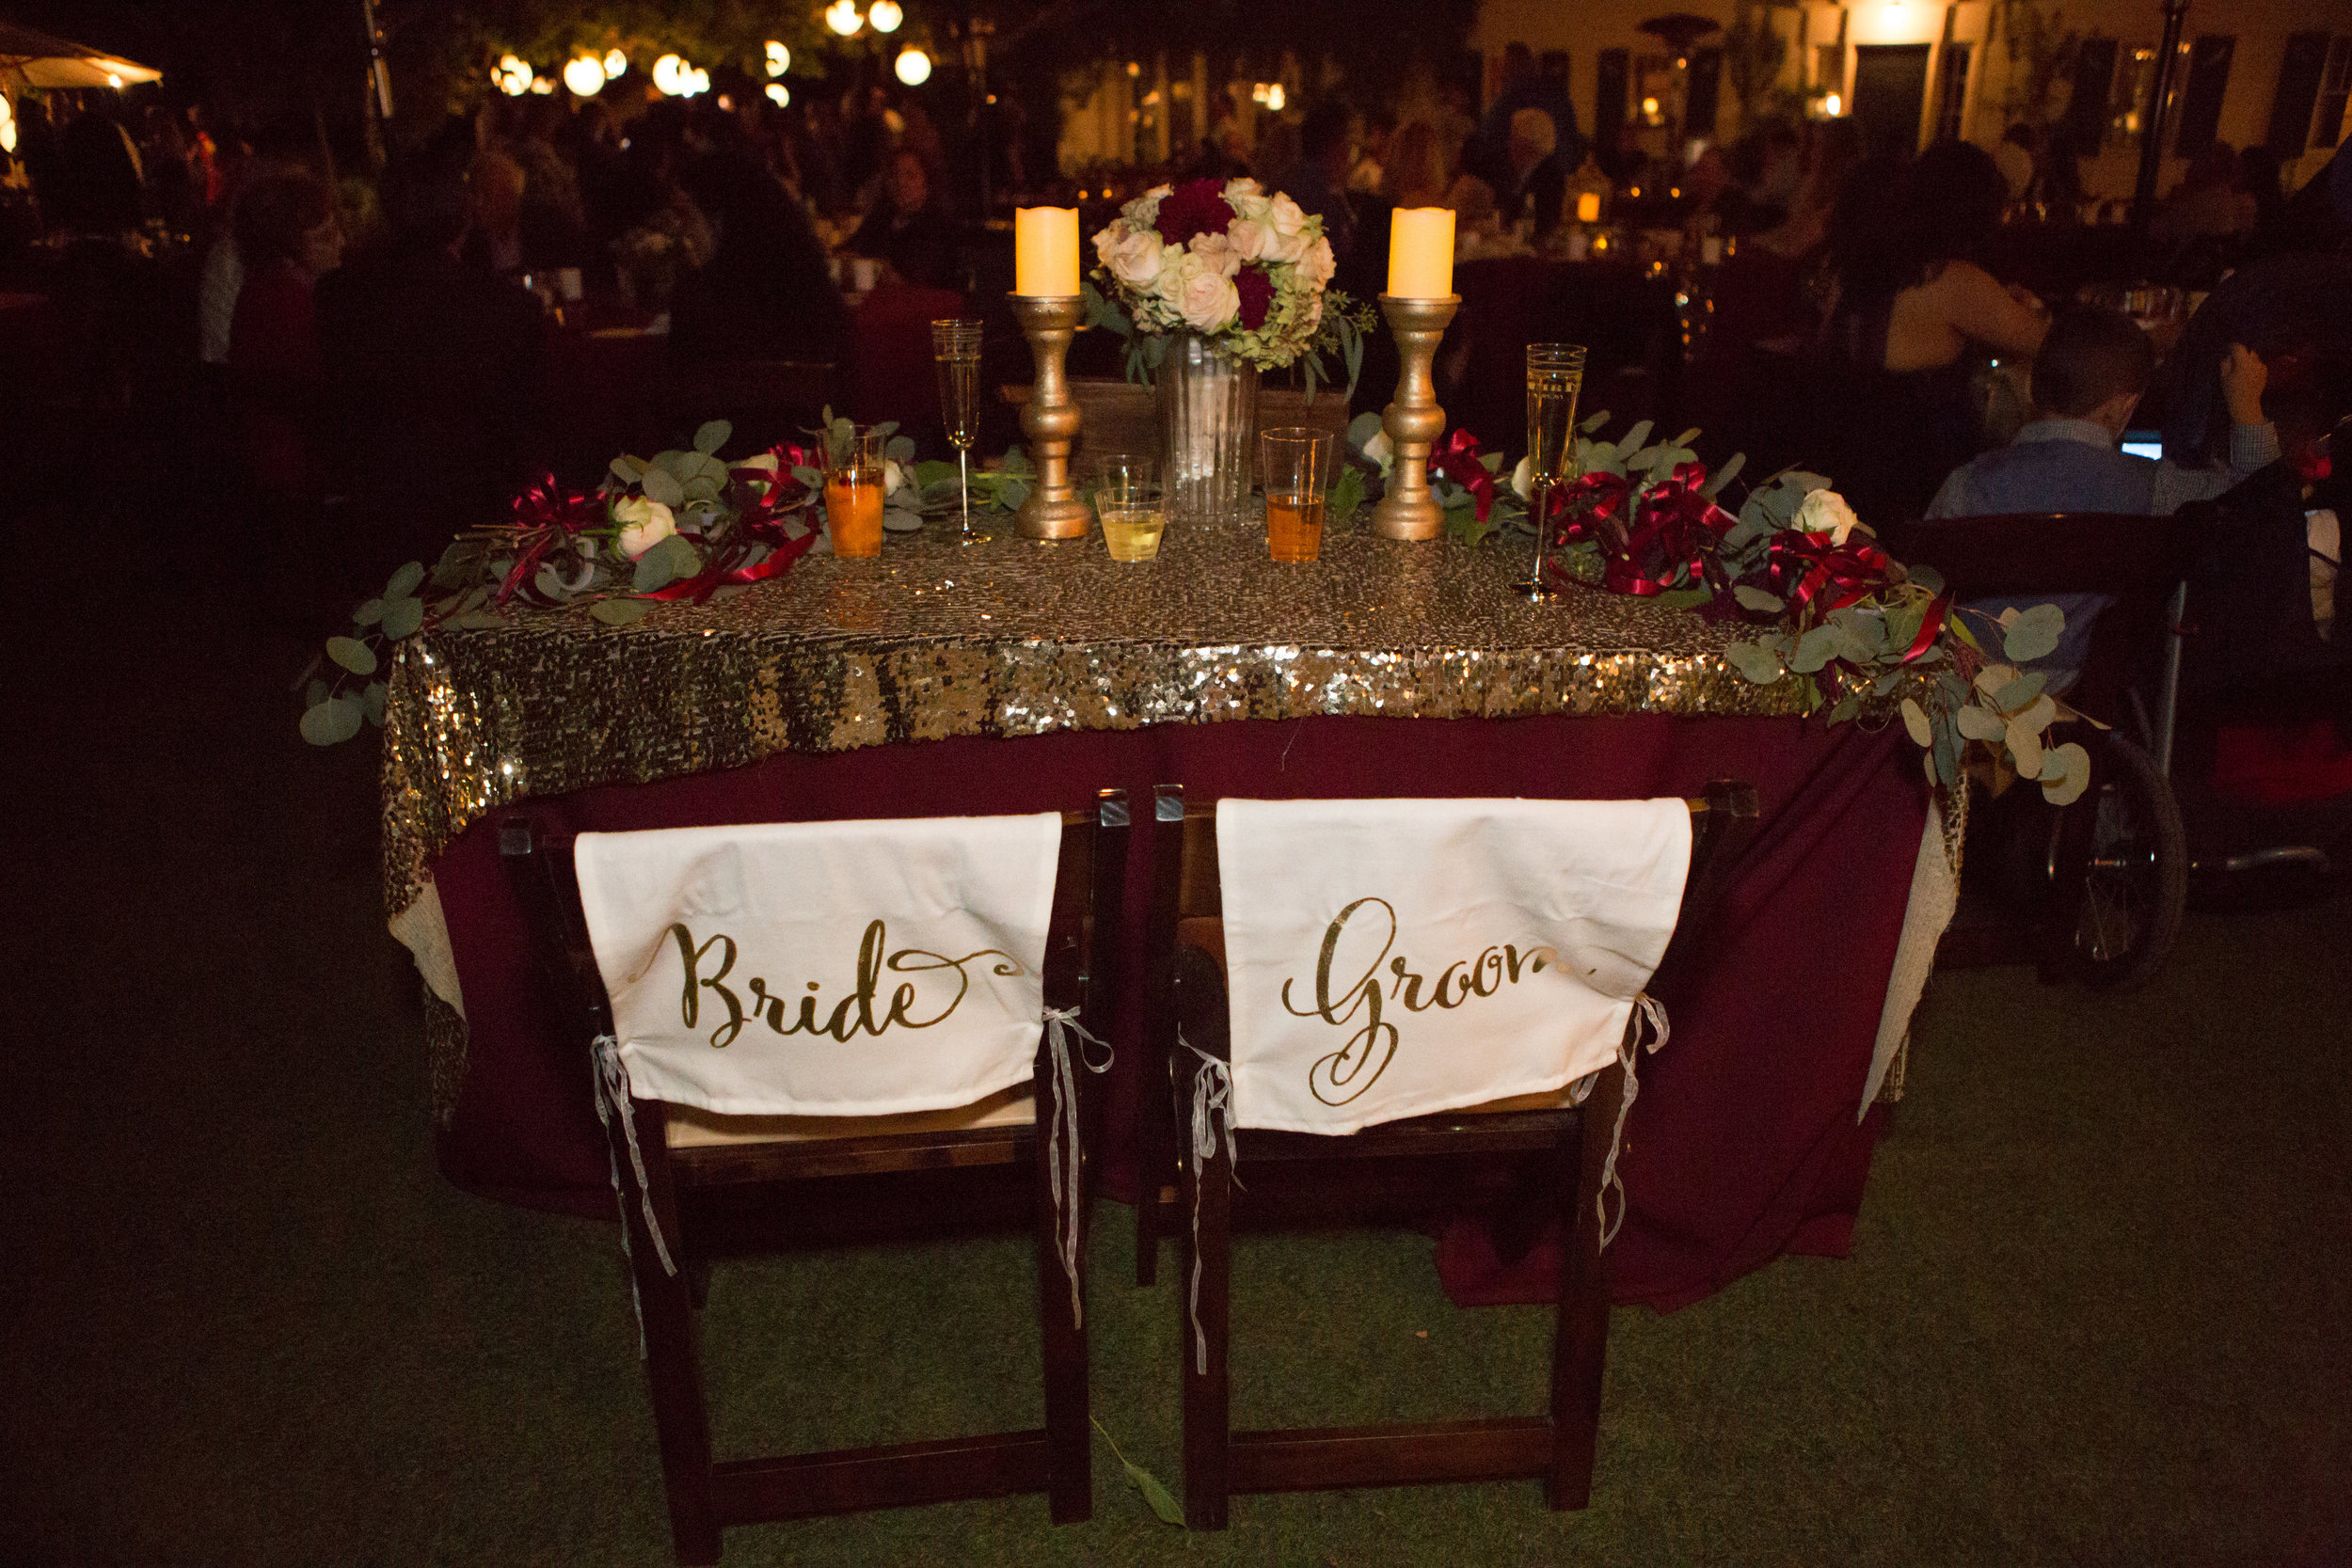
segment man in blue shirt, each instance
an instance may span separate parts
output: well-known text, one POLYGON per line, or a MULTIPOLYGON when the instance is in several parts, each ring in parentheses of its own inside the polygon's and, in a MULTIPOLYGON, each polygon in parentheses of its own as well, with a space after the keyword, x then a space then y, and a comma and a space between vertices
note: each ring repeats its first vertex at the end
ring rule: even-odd
MULTIPOLYGON (((2155 369, 2155 354, 2146 335, 2130 318, 2110 309, 2077 305, 2055 318, 2033 366, 2031 388, 2038 418, 2019 431, 2008 446, 1978 456, 1950 473, 1928 507, 1930 518, 2074 512, 2169 515, 2189 502, 2217 497, 2280 457, 2279 440, 2261 404, 2268 372, 2262 359, 2244 345, 2233 342, 2222 359, 2219 375, 2233 424, 2229 469, 2195 469, 2123 452, 2117 447, 2155 369)), ((2031 666, 2050 672, 2054 690, 2071 683, 2088 650, 2091 622, 2112 600, 2099 594, 2056 594, 2042 598, 1985 600, 1965 607, 1990 614, 2043 602, 2058 604, 2068 621, 2060 645, 2031 666)))
POLYGON ((2092 512, 2169 515, 2186 503, 2217 496, 2280 455, 2277 436, 2262 411, 2267 367, 2244 344, 2232 344, 2221 361, 2220 379, 2233 423, 2229 469, 2192 469, 2123 452, 2117 448, 2154 369, 2154 352, 2144 332, 2119 311, 2077 306, 2062 311, 2053 323, 2034 364, 2031 388, 2038 418, 2020 430, 2009 446, 1979 456, 1948 475, 1928 509, 1930 517, 2064 512, 2092 512))

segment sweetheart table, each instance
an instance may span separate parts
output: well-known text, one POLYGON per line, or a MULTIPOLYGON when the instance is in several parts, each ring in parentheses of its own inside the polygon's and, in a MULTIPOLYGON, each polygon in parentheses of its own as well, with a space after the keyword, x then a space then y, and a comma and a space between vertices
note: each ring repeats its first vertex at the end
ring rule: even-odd
MULTIPOLYGON (((1021 812, 1080 806, 1110 785, 1140 803, 1166 782, 1203 798, 1645 797, 1696 794, 1710 778, 1741 777, 1759 789, 1760 829, 1736 870, 1705 957, 1667 1002, 1673 1039, 1644 1066, 1622 1163, 1629 1214, 1609 1257, 1617 1297, 1669 1307, 1698 1299, 1785 1251, 1845 1252, 1907 1019, 1943 920, 1955 859, 1901 727, 1825 726, 1788 714, 1781 691, 1749 685, 1724 659, 1729 629, 1654 602, 1583 590, 1537 607, 1509 594, 1520 552, 1379 540, 1365 528, 1328 530, 1319 562, 1271 562, 1261 526, 1171 524, 1155 562, 1114 563, 1100 540, 957 545, 945 526, 890 539, 878 560, 808 556, 786 576, 706 605, 669 604, 625 626, 575 611, 514 613, 501 629, 429 629, 396 645, 384 724, 385 885, 392 927, 422 970, 439 1162, 461 1188, 504 1200, 609 1218, 612 1204, 581 1042, 564 1037, 540 994, 494 842, 501 814, 524 802, 556 833, 751 821, 1021 812)), ((1131 1116, 1140 1098, 1141 947, 1152 826, 1140 809, 1132 836, 1104 1169, 1109 1191, 1133 1192, 1131 1116)))

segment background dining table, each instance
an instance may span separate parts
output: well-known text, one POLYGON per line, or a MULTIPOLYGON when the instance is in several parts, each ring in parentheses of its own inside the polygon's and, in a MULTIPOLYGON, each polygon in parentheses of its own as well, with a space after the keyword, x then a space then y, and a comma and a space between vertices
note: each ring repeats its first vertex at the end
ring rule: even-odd
MULTIPOLYGON (((1052 546, 1016 538, 1006 518, 990 544, 960 547, 942 525, 890 539, 879 560, 808 556, 785 577, 708 605, 671 604, 619 628, 575 610, 517 612, 501 629, 430 629, 397 645, 385 721, 385 879, 393 927, 424 971, 440 1164, 459 1187, 506 1201, 609 1218, 612 1199, 582 1040, 566 1037, 537 983, 495 845, 500 818, 524 805, 556 835, 681 825, 1073 809, 1113 785, 1143 802, 1156 784, 1182 783, 1195 798, 1663 797, 1740 777, 1759 790, 1761 829, 1737 865, 1702 960, 1667 991, 1673 1039, 1644 1066, 1622 1163, 1630 1208, 1610 1263, 1617 1297, 1669 1307, 1699 1299, 1784 1252, 1844 1253, 1882 1124, 1889 974, 1936 936, 1907 918, 1915 871, 1947 853, 1915 756, 1899 723, 1826 726, 1790 714, 1783 690, 1751 686, 1723 657, 1730 629, 1688 611, 1586 589, 1537 607, 1510 594, 1516 549, 1381 541, 1359 522, 1328 530, 1319 562, 1275 563, 1256 523, 1172 523, 1156 562, 1114 563, 1098 536, 1052 546)), ((1135 812, 1103 1169, 1114 1195, 1133 1196, 1151 812, 1135 812)), ((1451 1244, 1448 1283, 1471 1301, 1525 1292, 1451 1244)))

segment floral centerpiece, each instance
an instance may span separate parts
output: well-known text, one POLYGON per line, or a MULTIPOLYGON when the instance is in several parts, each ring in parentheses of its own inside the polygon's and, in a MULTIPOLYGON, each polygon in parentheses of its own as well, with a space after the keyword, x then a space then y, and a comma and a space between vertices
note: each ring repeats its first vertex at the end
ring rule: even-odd
POLYGON ((1351 392, 1362 363, 1361 333, 1371 316, 1330 284, 1336 263, 1320 217, 1306 213, 1285 194, 1267 195, 1255 180, 1201 180, 1156 187, 1133 200, 1094 239, 1099 266, 1084 287, 1089 322, 1126 338, 1130 380, 1158 379, 1169 502, 1173 511, 1214 514, 1234 511, 1248 489, 1258 372, 1299 367, 1310 398, 1331 375, 1323 356, 1338 355, 1351 392))
POLYGON ((1132 370, 1157 369, 1173 333, 1197 333, 1213 348, 1262 369, 1284 369, 1302 360, 1310 392, 1327 376, 1321 354, 1335 351, 1343 356, 1351 388, 1360 368, 1362 325, 1344 293, 1329 290, 1336 263, 1320 217, 1304 213, 1287 194, 1266 195, 1256 180, 1200 180, 1157 187, 1132 200, 1094 239, 1101 279, 1110 290, 1089 292, 1089 320, 1129 338, 1132 370))

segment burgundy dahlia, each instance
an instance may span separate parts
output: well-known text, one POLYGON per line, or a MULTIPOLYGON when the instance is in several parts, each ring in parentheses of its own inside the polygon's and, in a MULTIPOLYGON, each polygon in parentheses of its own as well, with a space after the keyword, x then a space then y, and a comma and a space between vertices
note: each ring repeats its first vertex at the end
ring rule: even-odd
POLYGON ((1243 267, 1234 277, 1234 285, 1239 298, 1238 322, 1243 329, 1254 331, 1263 325, 1276 291, 1272 277, 1262 264, 1252 263, 1243 267))
POLYGON ((1178 184, 1159 204, 1155 225, 1164 244, 1185 245, 1201 232, 1223 234, 1235 214, 1223 195, 1222 182, 1205 178, 1178 184))

